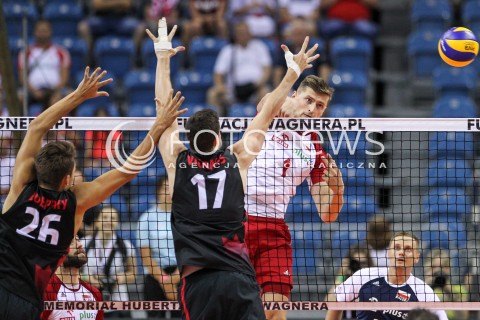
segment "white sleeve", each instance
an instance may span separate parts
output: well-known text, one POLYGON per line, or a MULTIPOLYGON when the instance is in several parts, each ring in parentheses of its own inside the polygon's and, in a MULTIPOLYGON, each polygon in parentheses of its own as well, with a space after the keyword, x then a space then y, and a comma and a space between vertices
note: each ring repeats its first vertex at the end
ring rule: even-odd
POLYGON ((341 284, 336 287, 335 290, 336 297, 338 302, 354 301, 357 297, 362 284, 362 278, 359 271, 358 271, 347 279, 341 284))
POLYGON ((432 311, 438 316, 439 320, 448 320, 448 318, 445 311, 443 310, 434 310, 436 311, 432 311))
POLYGON ((231 69, 232 61, 232 45, 228 45, 222 49, 219 53, 216 61, 214 67, 214 73, 217 73, 223 75, 227 74, 231 69))

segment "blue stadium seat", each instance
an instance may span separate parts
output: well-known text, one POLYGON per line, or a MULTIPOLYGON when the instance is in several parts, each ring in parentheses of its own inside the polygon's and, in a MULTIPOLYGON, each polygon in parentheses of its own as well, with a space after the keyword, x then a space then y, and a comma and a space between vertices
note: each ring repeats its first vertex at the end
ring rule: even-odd
POLYGON ((462 95, 444 95, 439 98, 435 103, 433 107, 432 117, 437 118, 473 118, 477 117, 477 108, 474 101, 470 98, 466 96, 462 95))
POLYGON ((64 3, 61 4, 57 3, 47 3, 44 8, 43 17, 51 22, 54 32, 55 36, 77 37, 78 24, 83 17, 82 7, 78 4, 64 3))
POLYGON ((316 207, 311 196, 301 196, 301 202, 296 201, 292 201, 287 208, 286 212, 285 217, 286 222, 311 223, 320 223, 321 221, 316 207))
POLYGON ((22 20, 24 15, 27 17, 28 25, 28 36, 32 35, 33 28, 36 21, 38 17, 38 14, 34 5, 30 3, 23 4, 15 2, 16 3, 3 3, 3 11, 5 19, 5 23, 7 27, 7 33, 9 37, 16 37, 20 38, 23 34, 22 30, 23 30, 22 20))
POLYGON ((341 71, 359 71, 367 74, 371 64, 372 50, 372 45, 371 41, 362 37, 349 37, 345 36, 343 37, 338 37, 333 40, 330 49, 330 56, 332 60, 334 69, 341 71))
POLYGON ((154 100, 155 96, 155 71, 145 71, 133 70, 128 72, 125 76, 124 81, 124 85, 126 92, 127 102, 129 105, 136 104, 146 104, 155 106, 154 100))
POLYGON ((463 223, 459 222, 460 223, 430 223, 427 229, 423 229, 421 232, 422 248, 423 250, 428 249, 440 248, 452 250, 461 249, 466 249, 467 241, 467 232, 463 223))
POLYGON ((99 97, 98 99, 103 100, 103 103, 94 102, 94 98, 83 103, 76 109, 75 114, 78 117, 94 117, 96 112, 101 108, 105 109, 109 117, 119 117, 120 113, 117 106, 108 99, 103 99, 99 97))
POLYGON ((340 168, 345 187, 345 194, 352 195, 362 196, 367 195, 372 195, 374 190, 374 171, 370 168, 359 168, 355 166, 346 167, 340 168))
POLYGON ((206 97, 207 91, 213 84, 213 79, 211 74, 202 73, 193 71, 181 71, 176 74, 174 80, 174 86, 175 90, 181 91, 186 100, 191 103, 206 103, 206 97))
POLYGON ((338 217, 338 222, 359 223, 363 223, 367 222, 369 218, 375 214, 376 212, 375 198, 371 196, 365 195, 354 195, 349 194, 349 195, 344 196, 344 205, 338 217))
POLYGON ((440 187, 438 188, 432 188, 429 192, 423 199, 423 203, 422 212, 425 216, 425 220, 431 222, 448 222, 448 223, 464 221, 466 217, 470 212, 470 201, 463 188, 447 187, 440 187))
POLYGON ((87 45, 85 41, 81 38, 77 37, 54 37, 53 42, 63 46, 69 51, 71 58, 71 65, 70 74, 74 75, 81 73, 83 77, 83 73, 87 64, 87 45))
POLYGON ((38 116, 41 112, 43 112, 45 108, 44 107, 42 104, 34 103, 36 104, 30 104, 28 107, 28 116, 32 116, 34 117, 38 116))
POLYGON ((437 45, 443 31, 427 30, 417 30, 410 34, 407 45, 409 58, 409 66, 411 74, 416 77, 430 78, 434 69, 443 63, 438 53, 437 45))
POLYGON ((85 181, 92 181, 104 173, 105 173, 111 169, 109 168, 105 168, 93 166, 87 166, 82 169, 85 179, 85 181))
POLYGON ((107 37, 102 37, 96 40, 95 44, 94 53, 95 58, 98 65, 102 66, 103 69, 107 70, 117 77, 122 79, 129 70, 133 63, 134 53, 134 47, 132 39, 112 36, 105 36, 107 37))
POLYGON ((129 117, 155 117, 156 113, 156 108, 154 103, 146 104, 135 104, 137 103, 129 105, 127 113, 128 118, 129 117))
POLYGON ((332 259, 336 260, 340 260, 345 257, 348 253, 349 249, 353 246, 358 245, 366 240, 366 230, 359 230, 357 224, 349 224, 349 230, 336 230, 331 232, 332 259))
POLYGON ((227 110, 227 116, 230 117, 253 117, 257 114, 257 110, 256 105, 252 104, 244 103, 246 104, 239 103, 235 103, 237 104, 232 104, 227 110))
POLYGON ((470 165, 465 160, 461 159, 457 160, 453 159, 437 159, 429 162, 429 166, 427 178, 428 186, 433 187, 466 187, 473 186, 473 171, 470 165))
POLYGON ((292 251, 293 259, 293 263, 292 270, 294 274, 299 275, 316 275, 317 262, 316 261, 316 250, 309 248, 303 248, 293 247, 293 253, 292 251))
POLYGON ((198 72, 202 72, 213 73, 213 69, 218 55, 220 51, 223 47, 227 45, 227 41, 221 38, 208 36, 201 36, 193 39, 190 44, 189 49, 189 54, 193 69, 198 72))
POLYGON ((337 118, 365 118, 371 116, 370 112, 365 105, 361 104, 354 103, 352 104, 332 104, 328 106, 327 111, 328 117, 337 118))
POLYGON ((450 159, 462 159, 473 160, 474 148, 473 134, 468 132, 431 132, 429 140, 429 158, 450 159))
MULTIPOLYGON (((154 49, 153 43, 151 39, 147 37, 147 38, 143 40, 141 47, 141 52, 140 54, 142 59, 143 66, 146 70, 150 70, 154 72, 156 69, 157 62, 157 58, 154 49)), ((180 66, 183 62, 182 58, 184 53, 178 53, 174 57, 170 59, 170 65, 171 75, 174 75, 179 70, 180 66)), ((172 47, 177 47, 181 45, 181 41, 177 38, 173 38, 172 43, 172 47)))
POLYGON ((20 37, 9 37, 9 46, 12 64, 15 78, 18 79, 18 58, 19 54, 24 48, 24 43, 22 38, 20 37))
POLYGON ((411 12, 411 20, 413 25, 415 29, 420 30, 444 30, 450 25, 452 18, 452 8, 450 2, 447 0, 415 0, 412 7, 411 12))
POLYGON ((468 0, 463 2, 461 14, 462 21, 465 26, 471 26, 476 24, 480 24, 480 1, 478 0, 468 0))
POLYGON ((334 71, 330 76, 330 85, 335 89, 335 93, 332 100, 332 103, 339 104, 364 104, 366 100, 366 92, 368 83, 366 74, 361 72, 355 71, 350 72, 348 71, 334 71))
POLYGON ((476 86, 477 78, 477 71, 472 67, 468 67, 458 68, 449 66, 445 64, 434 69, 433 76, 433 83, 436 90, 440 95, 463 95, 467 96, 470 95, 476 86))

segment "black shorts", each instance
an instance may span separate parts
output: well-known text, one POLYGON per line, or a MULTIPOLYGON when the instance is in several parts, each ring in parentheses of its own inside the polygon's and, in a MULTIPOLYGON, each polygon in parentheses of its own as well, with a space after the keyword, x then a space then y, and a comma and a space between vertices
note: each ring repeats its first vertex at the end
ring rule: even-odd
POLYGON ((28 301, 8 291, 0 286, 0 320, 18 319, 25 320, 36 320, 40 319, 40 315, 41 311, 35 305, 28 301))
POLYGON ((263 305, 260 296, 260 289, 254 277, 239 272, 210 269, 203 269, 192 274, 181 280, 179 287, 179 300, 182 310, 182 319, 189 320, 252 320, 265 319, 263 305))

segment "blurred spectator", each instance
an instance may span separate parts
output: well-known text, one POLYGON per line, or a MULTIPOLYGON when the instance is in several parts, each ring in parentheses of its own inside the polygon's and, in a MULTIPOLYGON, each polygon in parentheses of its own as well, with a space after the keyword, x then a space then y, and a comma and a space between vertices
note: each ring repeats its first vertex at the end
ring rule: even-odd
MULTIPOLYGON (((292 52, 298 52, 301 48, 306 36, 310 34, 310 30, 315 26, 313 24, 298 18, 291 21, 290 25, 284 30, 283 37, 285 44, 289 47, 292 52)), ((299 78, 293 87, 295 91, 298 86, 307 76, 312 75, 319 76, 324 79, 328 79, 330 71, 326 56, 322 53, 319 59, 316 59, 313 63, 313 67, 304 71, 299 78)), ((273 85, 274 87, 278 86, 287 70, 286 63, 284 57, 284 52, 279 46, 275 58, 275 62, 273 74, 273 85)))
MULTIPOLYGON (((143 264, 145 268, 144 297, 145 301, 163 301, 168 300, 175 301, 178 299, 177 294, 177 287, 180 280, 180 276, 175 255, 172 231, 170 222, 172 201, 169 191, 169 185, 166 176, 160 178, 157 186, 156 205, 149 208, 146 212, 142 214, 139 220, 138 240, 140 252, 143 264)), ((148 313, 149 317, 166 317, 165 312, 149 311, 148 313)), ((173 312, 170 316, 180 317, 180 312, 173 312)))
POLYGON ((139 24, 134 33, 134 43, 137 49, 141 52, 142 42, 146 35, 145 29, 149 29, 156 34, 156 30, 158 30, 158 20, 165 16, 168 25, 173 27, 175 24, 179 27, 176 33, 177 36, 182 34, 184 28, 182 25, 180 18, 180 4, 181 0, 142 0, 143 4, 140 6, 143 19, 139 24))
POLYGON ((208 91, 208 103, 226 109, 230 104, 238 102, 251 102, 256 104, 269 90, 268 85, 271 74, 271 68, 272 60, 267 46, 260 40, 256 39, 252 39, 248 25, 246 23, 240 22, 235 26, 234 43, 225 46, 220 52, 217 58, 214 68, 214 86, 208 91))
POLYGON ((433 313, 427 310, 423 309, 414 309, 408 313, 407 320, 438 320, 439 318, 433 313))
POLYGON ((320 17, 320 6, 321 0, 278 0, 279 5, 280 19, 279 17, 282 28, 282 31, 291 24, 294 20, 299 19, 304 22, 308 24, 310 28, 308 30, 307 35, 314 36, 316 33, 316 25, 320 17))
MULTIPOLYGON (((434 291, 443 302, 455 302, 468 301, 469 296, 467 288, 460 284, 452 284, 452 278, 451 259, 447 250, 443 249, 432 249, 424 260, 424 273, 425 283, 431 286, 434 291)), ((451 310, 447 312, 447 316, 451 319, 461 320, 462 319, 468 319, 468 310, 451 310)))
MULTIPOLYGON (((117 140, 122 138, 121 132, 117 131, 100 131, 96 130, 94 131, 86 131, 84 136, 85 148, 84 159, 93 159, 93 166, 102 166, 102 162, 108 163, 108 151, 116 158, 116 152, 114 146, 117 140), (106 147, 108 137, 111 132, 113 134, 111 144, 107 149, 107 145, 106 147)), ((99 108, 95 113, 95 117, 108 117, 109 115, 105 108, 99 108)))
POLYGON ((26 50, 22 50, 19 54, 18 61, 18 71, 20 84, 28 87, 28 97, 20 97, 23 99, 28 99, 28 104, 37 103, 42 104, 44 108, 54 104, 62 98, 62 91, 69 82, 71 62, 71 58, 69 52, 63 47, 52 42, 52 38, 53 34, 50 22, 43 20, 38 20, 35 25, 34 30, 34 42, 26 50), (27 78, 25 81, 23 73, 25 68, 27 68, 27 78), (25 54, 27 61, 27 66, 25 66, 25 54))
MULTIPOLYGON (((335 278, 335 282, 329 291, 327 301, 335 301, 334 294, 335 296, 335 287, 342 283, 360 269, 373 267, 374 265, 373 261, 369 253, 370 252, 368 248, 364 246, 357 245, 351 247, 348 252, 347 256, 343 258, 341 264, 340 269, 335 278)), ((344 313, 344 319, 355 319, 356 315, 355 311, 350 310, 346 310, 344 313)))
POLYGON ((367 227, 367 233, 366 240, 374 266, 381 267, 387 267, 388 259, 388 251, 387 251, 390 240, 393 234, 392 223, 388 220, 382 215, 374 215, 369 221, 367 227))
POLYGON ((221 37, 226 39, 228 36, 228 29, 225 16, 227 4, 227 0, 189 0, 188 2, 191 19, 184 24, 183 43, 187 48, 191 40, 192 39, 197 36, 214 36, 221 37))
POLYGON ((372 38, 377 34, 378 28, 376 24, 372 20, 372 9, 377 7, 379 0, 322 0, 321 5, 322 9, 326 10, 326 19, 321 21, 320 22, 320 31, 328 39, 343 35, 358 35, 372 38))
POLYGON ((277 8, 277 0, 236 0, 230 2, 230 12, 234 19, 234 23, 241 21, 245 21, 250 28, 250 32, 253 37, 270 37, 275 36, 276 28, 276 23, 275 19, 277 8))
MULTIPOLYGON (((119 217, 117 210, 109 206, 104 206, 95 218, 93 235, 86 236, 83 242, 83 246, 87 254, 88 261, 83 271, 88 282, 100 289, 105 301, 128 301, 129 299, 127 284, 135 282, 135 277, 136 267, 134 253, 134 249, 130 241, 123 239, 117 235, 119 217)), ((124 311, 116 312, 105 312, 105 318, 116 317, 121 317, 130 318, 130 312, 124 311)))
MULTIPOLYGON (((50 280, 45 291, 44 296, 44 301, 104 301, 99 290, 90 284, 84 281, 80 277, 80 268, 87 263, 88 259, 84 249, 77 235, 72 241, 67 257, 59 267, 50 280)), ((104 320, 104 311, 100 310, 44 310, 41 315, 41 320, 54 320, 77 319, 89 319, 104 320)))
POLYGON ((135 8, 133 0, 89 0, 89 7, 91 14, 88 18, 79 23, 79 34, 86 42, 90 52, 92 52, 94 39, 102 36, 113 35, 128 37, 133 37, 135 29, 139 27, 140 24, 138 20, 135 16, 135 8))

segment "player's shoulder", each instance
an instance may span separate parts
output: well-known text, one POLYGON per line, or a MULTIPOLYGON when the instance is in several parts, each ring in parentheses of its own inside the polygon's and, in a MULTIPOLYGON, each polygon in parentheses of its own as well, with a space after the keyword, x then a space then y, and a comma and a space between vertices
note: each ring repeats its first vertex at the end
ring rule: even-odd
POLYGON ((362 285, 379 278, 384 277, 387 275, 387 268, 384 268, 375 267, 371 268, 365 268, 361 269, 353 274, 352 277, 352 281, 356 283, 361 283, 362 285))
MULTIPOLYGON (((425 294, 427 297, 432 296, 435 294, 433 289, 432 289, 430 285, 426 284, 423 280, 413 275, 411 275, 407 281, 407 284, 414 290, 417 295, 420 295, 425 294)), ((433 300, 434 299, 430 300, 433 301, 433 300)))

